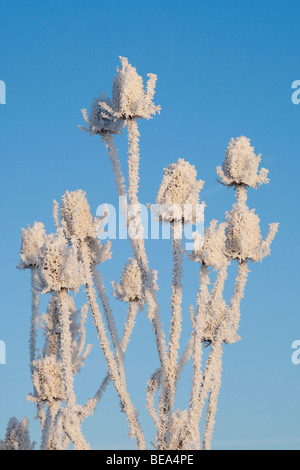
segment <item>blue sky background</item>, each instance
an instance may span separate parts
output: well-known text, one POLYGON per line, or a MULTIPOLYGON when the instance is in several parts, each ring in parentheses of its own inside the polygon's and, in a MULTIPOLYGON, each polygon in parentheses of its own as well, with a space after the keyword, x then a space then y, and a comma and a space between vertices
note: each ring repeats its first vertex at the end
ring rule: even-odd
MULTIPOLYGON (((300 367, 291 363, 292 342, 300 338, 299 301, 299 183, 300 107, 291 103, 291 82, 300 79, 300 4, 298 0, 207 1, 199 0, 129 1, 4 1, 0 5, 0 79, 5 81, 7 89, 7 105, 0 105, 1 206, 0 337, 7 346, 7 365, 0 365, 0 437, 4 436, 6 425, 12 415, 29 418, 32 438, 39 443, 40 435, 33 405, 27 402, 26 396, 31 390, 28 356, 30 308, 30 276, 15 269, 19 261, 20 229, 36 220, 44 222, 49 232, 54 231, 51 216, 53 199, 59 199, 66 190, 85 189, 93 214, 103 202, 117 204, 110 163, 101 140, 80 132, 77 125, 83 123, 80 110, 103 90, 109 95, 119 56, 126 56, 144 78, 149 71, 158 75, 156 102, 162 106, 161 114, 150 121, 141 122, 141 203, 154 202, 164 167, 181 157, 196 165, 198 176, 206 181, 202 196, 206 203, 206 221, 216 218, 222 220, 234 201, 233 191, 222 188, 215 180, 215 169, 222 161, 229 140, 242 134, 250 138, 258 153, 263 154, 263 166, 270 170, 271 184, 249 193, 249 206, 257 208, 264 236, 269 223, 280 221, 280 231, 273 244, 272 255, 259 264, 252 265, 245 298, 242 304, 241 342, 225 349, 224 374, 213 448, 218 449, 300 449, 299 407, 300 367)), ((149 443, 153 439, 154 427, 144 405, 146 383, 158 364, 151 328, 143 313, 139 316, 134 336, 126 357, 129 391, 138 410, 149 443)), ((129 439, 126 419, 120 412, 114 389, 110 385, 95 415, 84 423, 84 433, 94 449, 135 449, 135 443, 129 439)), ((88 339, 94 346, 85 368, 75 381, 81 403, 94 394, 106 371, 91 320, 88 320, 88 339)), ((152 268, 158 269, 163 322, 167 331, 169 322, 170 272, 170 243, 166 241, 147 241, 152 268)), ((118 281, 124 264, 131 252, 127 241, 116 241, 113 246, 114 258, 101 267, 109 293, 111 280, 118 281)), ((197 289, 197 267, 185 262, 185 308, 194 301, 197 289)), ((126 313, 124 306, 112 300, 118 325, 122 326, 126 313)), ((179 406, 185 406, 190 378, 188 370, 185 376, 187 383, 180 388, 179 406)), ((126 139, 118 137, 122 166, 126 172, 126 139)))

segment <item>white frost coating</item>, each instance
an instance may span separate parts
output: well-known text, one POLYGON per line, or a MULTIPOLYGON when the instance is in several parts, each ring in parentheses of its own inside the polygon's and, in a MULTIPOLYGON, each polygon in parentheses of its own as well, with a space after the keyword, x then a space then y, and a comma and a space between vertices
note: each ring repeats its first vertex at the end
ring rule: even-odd
POLYGON ((191 223, 195 221, 196 213, 196 209, 199 204, 199 193, 204 185, 203 181, 197 179, 197 172, 194 165, 192 165, 181 158, 175 163, 173 163, 164 169, 164 175, 157 195, 156 202, 158 206, 158 213, 161 220, 167 223, 173 221, 182 221, 185 223, 191 223), (192 209, 190 214, 184 209, 188 204, 192 209))
POLYGON ((28 427, 29 423, 27 418, 24 418, 20 423, 15 417, 11 417, 9 421, 4 442, 0 440, 0 450, 14 451, 17 450, 26 451, 33 450, 35 443, 31 443, 30 438, 28 427))
POLYGON ((124 125, 123 121, 113 116, 113 113, 108 112, 106 107, 111 108, 112 104, 110 99, 106 97, 104 93, 100 97, 94 98, 91 106, 90 117, 88 117, 87 111, 84 107, 82 110, 83 117, 87 125, 87 129, 79 125, 80 130, 87 132, 91 135, 99 135, 103 136, 107 134, 120 134, 124 125))
POLYGON ((267 177, 268 171, 263 167, 258 174, 258 168, 261 161, 261 155, 255 155, 254 150, 250 143, 250 139, 243 136, 231 140, 226 151, 224 164, 222 170, 221 167, 217 167, 217 172, 222 182, 226 185, 231 185, 236 186, 240 184, 255 188, 262 184, 267 184, 269 181, 267 177))
MULTIPOLYGON (((150 119, 152 115, 160 111, 160 106, 154 105, 153 100, 157 76, 153 74, 148 74, 148 81, 146 91, 145 91, 142 77, 136 72, 136 68, 130 65, 127 58, 120 57, 122 68, 117 67, 117 74, 113 81, 112 106, 112 114, 118 118, 126 119, 131 118, 143 118, 150 119)), ((109 106, 105 108, 109 110, 109 106)))
POLYGON ((33 362, 34 371, 33 376, 33 384, 35 388, 37 394, 40 400, 44 402, 51 403, 55 401, 63 401, 65 397, 61 364, 57 361, 56 356, 51 355, 33 362))
POLYGON ((225 223, 218 224, 217 220, 213 220, 210 224, 208 228, 205 229, 203 240, 198 231, 194 233, 194 248, 193 252, 192 257, 194 261, 199 262, 207 266, 211 266, 214 270, 218 270, 227 263, 227 259, 225 253, 225 223), (200 249, 196 248, 200 245, 200 249))
MULTIPOLYGON (((249 140, 243 136, 231 141, 226 152, 223 168, 218 167, 217 171, 224 185, 235 187, 237 201, 228 212, 224 224, 213 220, 206 229, 202 238, 196 231, 192 255, 187 253, 189 259, 200 264, 199 288, 196 303, 189 308, 191 328, 187 343, 183 344, 182 330, 188 314, 184 311, 183 252, 181 237, 184 223, 193 223, 198 219, 195 210, 199 204, 199 193, 204 183, 197 179, 196 167, 181 159, 166 168, 157 196, 159 220, 172 225, 173 274, 171 287, 169 343, 167 347, 157 296, 157 272, 150 268, 144 238, 130 238, 133 254, 123 271, 119 284, 113 283, 115 297, 129 304, 121 341, 101 272, 96 267, 111 257, 111 242, 103 246, 97 237, 98 221, 93 218, 84 192, 80 190, 63 194, 61 205, 54 201, 53 214, 56 233, 47 237, 43 225, 37 223, 22 232, 21 261, 20 268, 30 268, 32 277, 32 311, 30 341, 30 358, 33 387, 33 393, 29 398, 36 406, 42 430, 41 450, 67 450, 72 443, 76 450, 90 448, 82 433, 81 426, 84 419, 93 414, 111 379, 129 423, 130 436, 135 438, 139 449, 146 449, 145 437, 127 388, 124 356, 133 332, 137 314, 147 305, 147 315, 152 325, 159 360, 148 384, 146 406, 154 421, 156 432, 155 448, 159 450, 179 450, 200 449, 202 440, 204 450, 211 449, 222 374, 222 360, 225 344, 231 344, 239 339, 238 332, 241 314, 240 307, 247 281, 249 261, 258 262, 270 253, 270 247, 278 228, 278 224, 271 224, 266 239, 262 238, 259 217, 247 205, 247 190, 268 182, 267 169, 258 170, 261 156, 256 156, 249 140), (82 368, 92 345, 86 345, 85 321, 91 311, 108 371, 95 395, 82 406, 77 403, 75 389, 75 376, 82 368), (176 395, 178 381, 183 378, 183 368, 192 359, 192 375, 189 406, 183 410, 178 409, 176 395), (228 305, 223 297, 230 264, 238 262, 238 271, 233 294, 228 305), (40 293, 50 294, 47 313, 39 315, 40 293), (86 297, 80 309, 75 308, 76 294, 81 287, 86 297), (44 348, 37 354, 37 335, 40 326, 44 339, 44 348), (203 410, 207 410, 204 437, 199 434, 203 410), (210 288, 212 271, 216 271, 213 284, 210 288), (204 346, 208 357, 205 361, 204 346)), ((90 116, 83 110, 88 133, 100 135, 107 148, 111 162, 118 196, 128 197, 130 209, 124 203, 122 209, 129 230, 133 224, 139 233, 143 233, 139 199, 140 135, 137 123, 138 118, 149 118, 160 110, 153 102, 157 76, 150 74, 145 89, 142 79, 125 58, 121 58, 122 67, 118 69, 113 84, 112 101, 103 95, 93 101, 90 116), (128 133, 128 189, 127 191, 114 138, 126 125, 128 133)), ((20 439, 13 437, 12 446, 29 448, 31 444, 24 431, 26 444, 20 444, 20 439)), ((7 440, 0 443, 0 448, 7 448, 7 440)), ((18 423, 12 421, 11 430, 18 427, 18 423)))
POLYGON ((61 224, 64 230, 65 236, 69 241, 73 236, 80 240, 84 240, 89 237, 96 237, 96 223, 93 217, 92 218, 90 207, 87 201, 85 192, 79 190, 71 192, 67 190, 62 198, 60 212, 61 224))
MULTIPOLYGON (((174 222, 172 222, 172 243, 173 265, 172 287, 171 306, 171 317, 170 334, 168 358, 169 380, 169 403, 166 409, 166 415, 168 412, 168 417, 166 433, 167 437, 166 438, 167 442, 171 442, 174 426, 174 421, 175 417, 173 411, 175 400, 177 381, 178 376, 177 371, 178 354, 180 347, 180 340, 182 328, 182 304, 183 288, 182 279, 183 275, 182 260, 183 252, 181 242, 181 233, 178 237, 178 226, 176 230, 174 222)), ((181 232, 183 227, 181 223, 180 225, 181 232)))
POLYGON ((40 265, 40 277, 41 285, 44 294, 50 292, 58 292, 63 289, 74 290, 76 293, 82 284, 82 276, 81 267, 78 261, 76 246, 69 247, 63 233, 60 229, 57 234, 49 236, 42 250, 40 265))
POLYGON ((128 302, 135 301, 140 301, 142 298, 142 278, 140 269, 137 262, 135 258, 130 258, 128 263, 124 267, 121 277, 120 284, 112 281, 114 291, 113 295, 122 301, 128 302))
POLYGON ((240 259, 242 260, 249 259, 253 260, 257 258, 258 253, 260 249, 262 238, 260 228, 260 220, 254 210, 250 210, 243 201, 242 203, 237 202, 231 211, 227 213, 226 220, 227 224, 226 229, 226 254, 233 259, 240 259))
POLYGON ((32 226, 28 226, 28 229, 22 229, 21 237, 22 236, 20 256, 21 260, 19 267, 22 269, 26 269, 36 267, 39 265, 39 261, 40 251, 45 242, 46 238, 45 228, 43 224, 39 222, 35 222, 32 226))
POLYGON ((254 262, 260 261, 270 253, 270 246, 278 230, 279 223, 270 224, 269 232, 264 242, 262 239, 260 224, 260 220, 254 209, 250 210, 246 203, 246 187, 242 186, 237 189, 236 197, 237 201, 226 215, 226 227, 225 231, 226 235, 225 250, 228 259, 244 260, 248 259, 254 262))

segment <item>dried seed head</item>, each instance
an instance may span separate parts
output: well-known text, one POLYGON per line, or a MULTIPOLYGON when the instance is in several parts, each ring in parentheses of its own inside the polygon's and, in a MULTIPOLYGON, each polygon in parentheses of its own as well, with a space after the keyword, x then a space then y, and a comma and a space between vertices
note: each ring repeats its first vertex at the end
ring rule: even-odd
POLYGON ((9 421, 7 428, 5 440, 4 442, 0 440, 0 450, 22 450, 20 451, 29 450, 33 450, 35 443, 31 443, 30 438, 28 427, 29 427, 29 423, 26 417, 20 422, 13 416, 9 421))
POLYGON ((217 167, 217 172, 221 180, 225 185, 232 186, 244 185, 255 188, 262 184, 267 184, 269 181, 267 177, 268 170, 262 168, 258 174, 258 168, 261 161, 261 155, 256 155, 254 152, 254 148, 252 147, 248 138, 242 136, 231 140, 226 151, 224 164, 222 170, 221 167, 217 167))
POLYGON ((80 129, 87 132, 91 135, 99 135, 103 136, 108 133, 115 134, 121 134, 122 129, 124 122, 114 116, 114 114, 111 109, 112 105, 111 100, 104 95, 103 93, 100 97, 94 98, 91 107, 90 113, 90 117, 88 117, 86 109, 82 109, 82 113, 88 127, 86 128, 79 126, 80 129))
POLYGON ((75 246, 69 247, 66 239, 60 229, 56 235, 51 235, 45 243, 41 253, 40 262, 40 276, 41 286, 43 290, 43 294, 50 292, 58 292, 64 289, 72 290, 76 292, 84 282, 82 276, 81 267, 78 260, 77 251, 75 246))
POLYGON ((194 237, 194 244, 195 248, 193 254, 194 261, 199 262, 207 266, 211 266, 214 270, 218 270, 227 263, 227 259, 225 255, 225 223, 218 224, 217 220, 213 220, 208 228, 205 229, 203 239, 199 236, 198 232, 195 232, 194 237), (198 243, 197 238, 200 238, 198 243), (196 246, 199 245, 199 248, 196 246))
POLYGON ((62 198, 60 213, 61 219, 61 224, 64 230, 64 233, 69 241, 73 236, 80 240, 84 240, 88 237, 96 237, 96 223, 91 213, 90 207, 86 198, 85 192, 81 190, 71 192, 67 191, 62 198))
POLYGON ((260 220, 254 209, 250 210, 245 203, 236 203, 231 211, 226 214, 226 238, 225 247, 226 253, 229 259, 245 260, 247 259, 255 261, 259 254, 262 241, 260 226, 260 220))
POLYGON ((144 90, 143 80, 141 76, 137 73, 135 68, 130 65, 127 58, 120 57, 122 68, 117 67, 117 74, 113 81, 113 89, 112 106, 115 116, 123 119, 134 118, 144 118, 149 119, 155 113, 160 111, 160 107, 153 104, 153 99, 157 75, 152 74, 148 74, 149 79, 147 85, 147 91, 144 90))
POLYGON ((33 362, 33 366, 34 365, 33 382, 35 389, 39 399, 45 402, 52 403, 56 401, 63 401, 65 398, 65 392, 62 378, 62 374, 61 365, 57 361, 55 356, 51 355, 33 362))
POLYGON ((126 302, 137 301, 141 300, 142 296, 142 278, 140 269, 136 260, 131 258, 124 268, 121 277, 120 284, 113 282, 114 294, 118 299, 126 302))
POLYGON ((23 269, 38 267, 39 261, 39 257, 41 249, 44 244, 46 239, 46 235, 44 225, 39 222, 35 222, 32 226, 28 226, 28 229, 22 229, 22 235, 21 250, 20 254, 21 262, 19 266, 22 270, 23 269))
POLYGON ((168 166, 164 171, 164 176, 157 195, 156 201, 158 208, 158 212, 160 219, 164 222, 168 222, 181 221, 185 223, 191 223, 195 221, 197 208, 199 205, 199 193, 203 186, 204 182, 200 180, 197 182, 197 173, 195 167, 183 159, 178 159, 178 161, 168 166))

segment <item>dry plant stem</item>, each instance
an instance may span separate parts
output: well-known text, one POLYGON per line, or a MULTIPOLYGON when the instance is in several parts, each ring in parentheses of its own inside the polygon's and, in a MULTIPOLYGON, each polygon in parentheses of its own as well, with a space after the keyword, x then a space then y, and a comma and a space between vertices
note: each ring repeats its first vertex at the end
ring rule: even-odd
MULTIPOLYGON (((182 293, 183 289, 182 282, 183 271, 182 266, 182 225, 181 223, 178 231, 172 222, 172 241, 173 263, 173 269, 172 292, 171 303, 172 313, 170 333, 169 356, 169 366, 172 373, 176 370, 178 358, 178 351, 180 347, 180 342, 182 318, 182 293)), ((174 384, 175 382, 175 374, 174 376, 174 384)))
MULTIPOLYGON (((37 333, 39 318, 40 295, 39 282, 39 275, 37 266, 31 269, 31 279, 32 301, 32 313, 31 317, 30 340, 30 366, 31 376, 33 379, 34 368, 33 363, 36 358, 36 347, 37 333)), ((36 403, 38 416, 42 427, 43 428, 45 420, 45 416, 43 403, 38 402, 36 403)), ((33 390, 33 395, 36 396, 36 392, 32 378, 33 390)))
POLYGON ((170 387, 168 408, 166 412, 167 423, 166 438, 167 447, 171 437, 171 433, 173 410, 175 399, 177 379, 177 369, 178 353, 180 346, 180 339, 182 327, 182 294, 183 290, 182 279, 183 274, 182 263, 182 235, 183 227, 181 222, 177 223, 173 222, 171 227, 172 231, 173 272, 171 304, 172 312, 170 332, 169 353, 168 357, 169 379, 169 385, 170 387))
MULTIPOLYGON (((159 314, 158 304, 155 290, 153 276, 149 269, 149 265, 145 249, 145 244, 142 236, 137 239, 130 238, 132 246, 135 256, 141 271, 144 289, 145 300, 148 305, 148 317, 152 324, 156 342, 157 349, 161 365, 162 374, 161 387, 160 416, 163 416, 169 405, 170 401, 169 397, 170 389, 168 363, 167 348, 159 314)), ((138 199, 139 163, 139 134, 137 124, 135 118, 127 121, 129 148, 128 170, 129 172, 129 187, 128 191, 129 197, 129 202, 135 211, 133 215, 135 225, 141 232, 142 228, 140 215, 138 209, 139 203, 138 199)), ((157 444, 158 448, 165 448, 166 444, 165 439, 165 430, 163 425, 158 429, 157 444)), ((128 219, 128 224, 132 221, 128 219)))
MULTIPOLYGON (((121 347, 123 354, 125 354, 132 332, 134 328, 135 323, 135 319, 138 311, 138 304, 136 301, 132 301, 129 305, 128 313, 123 335, 121 343, 121 347)), ((111 379, 109 372, 103 380, 100 387, 94 397, 89 400, 88 401, 83 408, 82 414, 85 418, 93 414, 96 409, 98 403, 101 399, 104 392, 111 379)))
POLYGON ((53 447, 59 450, 67 450, 72 439, 69 437, 65 431, 64 426, 64 411, 62 408, 57 414, 55 418, 55 432, 53 436, 53 447))
POLYGON ((118 370, 118 364, 110 348, 110 344, 106 334, 105 326, 103 322, 101 313, 99 309, 93 284, 93 280, 91 271, 89 267, 89 255, 84 244, 82 247, 82 255, 85 268, 86 284, 86 290, 89 303, 98 335, 99 340, 106 360, 110 375, 113 381, 116 390, 118 394, 127 417, 129 424, 131 435, 136 438, 139 449, 145 449, 145 440, 138 420, 136 411, 133 406, 126 388, 126 380, 123 365, 118 370))
MULTIPOLYGON (((150 271, 143 238, 137 239, 130 238, 131 245, 136 259, 140 267, 144 283, 145 293, 145 300, 148 304, 148 317, 152 323, 157 347, 162 367, 166 372, 167 356, 167 349, 161 323, 158 312, 158 307, 152 274, 150 271)), ((112 162, 116 186, 119 197, 126 195, 126 190, 124 184, 125 179, 122 173, 117 150, 113 138, 112 134, 108 134, 104 139, 112 162)), ((129 142, 129 166, 135 175, 139 172, 139 135, 136 120, 131 120, 127 122, 129 142), (134 153, 138 153, 137 157, 134 153)), ((129 201, 130 205, 139 205, 137 193, 134 192, 138 190, 138 183, 137 185, 129 175, 129 184, 131 184, 131 189, 129 189, 129 201)), ((142 226, 138 211, 135 218, 137 218, 136 225, 142 226)), ((123 214, 129 225, 130 222, 127 217, 127 213, 123 214)))
POLYGON ((208 285, 210 284, 209 271, 207 267, 203 265, 200 266, 199 281, 200 285, 197 300, 197 310, 195 320, 194 338, 192 358, 193 360, 193 373, 192 386, 190 398, 190 406, 188 415, 189 433, 196 448, 200 448, 199 422, 198 415, 198 409, 199 405, 198 400, 202 379, 202 357, 203 353, 202 346, 202 342, 205 325, 206 310, 209 297, 208 285))
POLYGON ((55 442, 56 428, 55 424, 57 416, 60 410, 61 406, 61 402, 58 401, 51 404, 48 408, 44 425, 42 429, 41 450, 57 450, 58 446, 55 442))
MULTIPOLYGON (((197 413, 199 421, 202 415, 204 405, 211 387, 211 381, 215 379, 215 388, 213 398, 217 400, 221 383, 223 347, 224 339, 232 327, 232 321, 240 307, 240 303, 243 297, 248 273, 248 265, 247 261, 241 261, 238 265, 238 272, 232 298, 222 321, 217 330, 213 339, 209 356, 206 365, 201 390, 198 397, 198 406, 197 413)), ((210 421, 214 421, 217 403, 216 403, 209 414, 206 425, 209 430, 208 438, 212 438, 213 430, 213 426, 210 421)), ((209 445, 209 439, 206 439, 206 445, 209 445)))
POLYGON ((31 270, 31 277, 32 299, 32 314, 31 318, 30 341, 30 360, 31 374, 34 370, 33 366, 33 362, 36 357, 36 342, 37 332, 39 317, 40 293, 39 288, 39 276, 37 267, 33 267, 31 270))
POLYGON ((122 173, 121 167, 115 142, 113 136, 110 132, 106 132, 103 136, 102 139, 105 144, 109 154, 113 169, 117 191, 118 197, 126 196, 127 194, 125 183, 125 179, 122 173))
POLYGON ((133 118, 128 120, 127 123, 129 146, 128 152, 129 156, 128 161, 128 191, 129 201, 131 205, 139 204, 138 198, 139 182, 139 164, 140 160, 139 147, 139 139, 140 135, 138 129, 137 121, 133 118))
POLYGON ((220 314, 219 309, 221 302, 223 299, 223 294, 226 278, 227 280, 228 274, 228 269, 229 263, 224 263, 224 265, 219 269, 215 282, 213 289, 211 290, 209 306, 210 310, 210 314, 213 318, 217 318, 220 314))
POLYGON ((155 424, 157 431, 160 427, 160 419, 157 413, 155 408, 154 399, 155 395, 159 388, 161 383, 161 370, 157 369, 153 375, 151 377, 148 383, 146 399, 146 403, 147 409, 155 424))
POLYGON ((122 339, 121 344, 121 348, 123 353, 125 353, 127 349, 133 329, 134 329, 135 321, 138 311, 138 302, 136 301, 132 301, 129 303, 129 307, 126 321, 122 339))
POLYGON ((221 356, 217 355, 215 364, 217 371, 218 369, 218 374, 213 377, 212 382, 207 411, 206 418, 206 424, 204 433, 203 444, 203 450, 211 450, 211 444, 213 436, 214 429, 215 423, 215 418, 217 410, 218 399, 220 391, 221 386, 222 364, 221 356))
MULTIPOLYGON (((136 259, 140 267, 144 283, 145 291, 144 293, 146 302, 148 303, 148 317, 152 323, 158 351, 162 366, 165 370, 167 359, 167 350, 164 336, 158 312, 158 305, 155 290, 153 284, 152 274, 150 271, 143 238, 138 239, 130 238, 131 245, 136 259)), ((117 149, 113 137, 111 133, 106 133, 103 139, 106 145, 113 166, 113 170, 117 192, 119 197, 123 197, 127 195, 126 189, 124 183, 125 179, 122 173, 117 149)), ((139 134, 135 119, 128 121, 129 151, 129 167, 132 171, 134 175, 138 174, 139 168, 139 134)), ((130 175, 129 177, 129 185, 131 185, 129 192, 129 204, 139 206, 137 191, 138 191, 138 185, 130 175)), ((121 206, 128 225, 133 221, 128 219, 128 215, 125 207, 121 206)), ((135 223, 141 227, 141 219, 137 210, 135 223)))
POLYGON ((81 432, 80 425, 76 408, 76 398, 74 390, 74 384, 72 358, 72 337, 70 327, 69 295, 66 289, 62 289, 57 295, 57 303, 59 311, 59 316, 60 336, 59 359, 62 364, 62 372, 64 377, 64 381, 66 401, 64 412, 64 418, 69 420, 73 423, 68 428, 68 436, 73 443, 76 450, 89 450, 90 447, 85 440, 81 432))
POLYGON ((91 266, 91 270, 93 277, 94 283, 96 287, 97 292, 102 304, 106 320, 112 340, 115 352, 118 368, 123 368, 123 354, 117 330, 115 323, 107 294, 102 280, 102 276, 95 265, 91 266))
MULTIPOLYGON (((228 275, 227 271, 228 265, 224 265, 219 271, 213 288, 211 291, 209 298, 209 302, 211 314, 213 315, 219 304, 221 297, 222 299, 222 294, 224 287, 225 281, 228 275)), ((193 310, 191 316, 193 330, 191 335, 179 361, 177 369, 177 382, 179 381, 181 372, 189 360, 192 354, 192 350, 194 342, 195 319, 193 317, 193 310)))

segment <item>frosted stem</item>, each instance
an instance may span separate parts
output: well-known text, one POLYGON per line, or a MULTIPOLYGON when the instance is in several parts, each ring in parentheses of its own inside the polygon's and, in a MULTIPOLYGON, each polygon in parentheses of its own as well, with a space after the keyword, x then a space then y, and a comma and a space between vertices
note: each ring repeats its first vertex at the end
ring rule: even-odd
POLYGON ((207 418, 206 426, 208 430, 208 437, 206 440, 206 445, 209 445, 210 440, 212 439, 215 416, 217 406, 218 390, 221 385, 223 345, 224 340, 232 331, 232 323, 235 324, 235 319, 239 310, 241 301, 244 295, 244 291, 247 280, 248 271, 247 266, 247 261, 243 261, 238 264, 238 272, 234 289, 234 292, 229 306, 215 334, 212 342, 211 349, 206 365, 202 387, 198 397, 198 412, 199 420, 201 419, 203 408, 209 392, 211 388, 211 380, 215 380, 216 388, 212 398, 216 401, 210 405, 210 412, 207 418))
MULTIPOLYGON (((145 300, 148 305, 148 317, 152 324, 157 348, 162 368, 166 375, 167 353, 167 348, 159 314, 158 304, 155 291, 153 275, 150 271, 143 238, 135 239, 130 236, 130 242, 136 259, 141 271, 144 289, 145 300)), ((138 198, 138 183, 134 181, 134 174, 138 182, 139 162, 139 135, 136 120, 128 120, 129 158, 129 201, 130 205, 139 205, 138 198)), ((125 180, 122 174, 117 150, 114 143, 112 135, 108 137, 105 141, 112 161, 117 191, 119 196, 124 196, 125 192, 124 182, 125 180)), ((141 226, 140 214, 137 210, 134 215, 136 219, 135 222, 137 226, 141 226)), ((132 220, 125 214, 128 225, 132 220)))
POLYGON ((166 411, 167 417, 166 443, 170 442, 171 436, 171 430, 173 418, 173 409, 175 400, 177 377, 177 371, 178 351, 180 347, 180 339, 182 326, 182 290, 183 292, 182 279, 183 272, 182 265, 182 223, 176 225, 173 221, 172 226, 172 241, 173 263, 172 295, 171 299, 172 315, 171 320, 170 335, 168 365, 170 379, 169 380, 169 385, 170 387, 168 408, 166 411))
POLYGON ((207 411, 206 420, 206 425, 204 433, 203 446, 203 450, 211 450, 211 445, 215 423, 215 418, 217 410, 218 399, 220 391, 221 385, 222 363, 222 354, 217 354, 215 362, 215 370, 217 371, 212 378, 212 382, 207 411))
POLYGON ((159 368, 151 377, 148 383, 146 402, 147 409, 150 415, 153 419, 157 430, 161 427, 160 418, 157 413, 155 409, 154 400, 155 395, 158 390, 160 385, 161 385, 161 371, 159 368))
POLYGON ((131 435, 136 438, 139 449, 145 449, 145 441, 138 419, 136 411, 133 406, 126 388, 126 381, 123 366, 118 370, 118 364, 111 350, 109 341, 106 334, 105 326, 103 322, 101 313, 99 309, 96 297, 91 270, 89 267, 89 255, 85 245, 82 245, 82 251, 83 263, 85 267, 86 286, 86 290, 89 303, 98 335, 99 341, 105 357, 111 378, 112 378, 115 388, 118 394, 127 417, 129 424, 131 435))
MULTIPOLYGON (((121 343, 121 348, 124 355, 125 353, 135 324, 135 320, 138 310, 138 302, 132 301, 129 305, 128 313, 123 335, 121 343)), ((104 392, 111 379, 109 372, 103 380, 100 387, 95 395, 91 400, 90 398, 83 408, 83 414, 85 418, 93 414, 96 408, 98 403, 101 399, 104 392)))
MULTIPOLYGON (((148 305, 148 317, 152 324, 158 353, 161 364, 162 375, 161 386, 160 414, 163 415, 170 406, 169 395, 170 389, 168 363, 167 348, 159 314, 158 304, 154 284, 153 276, 149 268, 149 265, 145 249, 145 245, 143 237, 136 239, 130 238, 132 247, 137 261, 141 271, 144 290, 145 299, 148 305)), ((135 209, 130 219, 128 217, 128 223, 134 222, 135 225, 141 232, 142 226, 140 215, 138 208, 139 204, 138 198, 139 178, 139 163, 140 159, 139 150, 139 133, 136 119, 127 120, 129 147, 128 169, 129 185, 128 192, 130 205, 135 209)), ((164 448, 166 444, 165 441, 165 428, 161 425, 157 436, 158 448, 164 448)))
POLYGON ((95 265, 91 265, 91 270, 98 295, 101 301, 103 307, 104 313, 110 334, 113 344, 116 356, 117 363, 119 369, 123 367, 123 355, 119 338, 112 311, 106 291, 102 280, 102 276, 95 265))
POLYGON ((200 444, 198 409, 199 405, 198 400, 202 379, 202 357, 203 353, 202 346, 202 341, 204 332, 206 316, 206 312, 209 295, 208 286, 210 282, 208 267, 201 265, 200 269, 199 280, 200 285, 197 300, 197 310, 195 320, 194 340, 192 357, 193 359, 193 372, 192 387, 190 399, 190 405, 188 417, 189 429, 189 433, 192 441, 195 448, 199 448, 200 444))
POLYGON ((128 178, 129 186, 128 190, 129 196, 129 201, 131 205, 138 204, 139 174, 139 163, 140 159, 139 150, 139 136, 140 136, 136 119, 130 119, 127 123, 129 146, 128 154, 129 152, 128 165, 128 178))
POLYGON ((121 343, 121 348, 123 353, 125 353, 130 340, 131 335, 134 328, 136 316, 138 311, 138 302, 134 301, 129 302, 129 306, 126 323, 125 326, 121 343))
POLYGON ((58 402, 50 405, 47 411, 45 420, 44 425, 42 429, 41 450, 56 450, 59 444, 55 443, 55 425, 56 417, 59 412, 61 404, 62 403, 58 402))
POLYGON ((33 362, 36 356, 36 346, 37 332, 39 317, 40 294, 39 289, 39 279, 38 268, 34 267, 31 270, 31 277, 32 299, 32 313, 31 318, 30 341, 30 364, 31 374, 34 371, 33 362))
POLYGON ((70 314, 70 301, 68 292, 63 288, 57 295, 57 302, 59 314, 60 339, 59 350, 59 360, 61 361, 64 380, 66 403, 64 410, 64 419, 65 423, 70 423, 69 427, 65 424, 65 431, 73 443, 76 450, 89 450, 90 446, 86 442, 82 434, 77 412, 76 407, 76 398, 74 390, 73 364, 72 361, 72 340, 70 314))
POLYGON ((122 173, 121 167, 115 142, 113 136, 110 132, 107 132, 102 138, 107 148, 113 168, 113 172, 115 177, 115 181, 117 192, 119 197, 126 196, 127 192, 126 191, 125 183, 125 179, 122 173))

